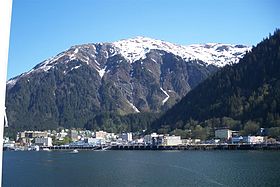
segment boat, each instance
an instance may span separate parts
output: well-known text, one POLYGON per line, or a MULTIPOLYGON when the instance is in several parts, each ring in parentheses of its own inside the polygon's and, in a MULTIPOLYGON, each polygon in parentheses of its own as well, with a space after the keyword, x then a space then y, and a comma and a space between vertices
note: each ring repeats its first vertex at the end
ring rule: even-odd
POLYGON ((41 150, 46 151, 52 151, 48 148, 44 148, 41 150))
POLYGON ((104 151, 105 151, 111 148, 110 146, 105 146, 107 147, 102 147, 101 150, 104 151))
POLYGON ((40 149, 41 148, 37 145, 35 146, 34 146, 33 150, 35 151, 39 151, 40 149))
POLYGON ((71 151, 71 153, 78 153, 78 150, 77 149, 73 149, 75 150, 71 151))

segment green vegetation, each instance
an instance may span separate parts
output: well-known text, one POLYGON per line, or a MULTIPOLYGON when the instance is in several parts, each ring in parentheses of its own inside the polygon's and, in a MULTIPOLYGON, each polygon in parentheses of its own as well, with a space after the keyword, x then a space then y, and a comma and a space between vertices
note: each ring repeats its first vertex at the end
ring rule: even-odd
POLYGON ((121 132, 136 132, 151 128, 150 127, 150 124, 156 119, 159 117, 159 113, 142 113, 130 114, 122 116, 115 113, 110 113, 106 112, 108 113, 102 113, 95 116, 91 119, 85 124, 84 128, 90 130, 104 130, 108 132, 120 133, 121 132))
POLYGON ((58 145, 58 146, 62 145, 66 145, 72 142, 72 139, 69 137, 67 136, 62 139, 64 140, 56 140, 54 136, 52 139, 52 144, 54 145, 58 145))
POLYGON ((270 36, 255 47, 241 59, 239 63, 231 66, 226 66, 212 76, 207 79, 190 92, 178 103, 171 109, 166 112, 163 116, 154 122, 152 126, 154 130, 172 132, 176 134, 183 134, 187 137, 190 131, 197 137, 205 138, 213 133, 214 129, 220 127, 227 127, 234 130, 240 130, 244 135, 255 134, 260 127, 264 127, 269 129, 269 134, 274 137, 279 137, 280 119, 280 30, 276 30, 274 35, 270 36), (184 132, 176 130, 181 128, 184 132))

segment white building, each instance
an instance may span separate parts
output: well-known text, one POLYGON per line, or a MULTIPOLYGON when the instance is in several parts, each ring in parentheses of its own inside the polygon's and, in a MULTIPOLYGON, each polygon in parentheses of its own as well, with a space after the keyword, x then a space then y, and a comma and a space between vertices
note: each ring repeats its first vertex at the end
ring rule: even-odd
POLYGON ((215 137, 218 138, 228 140, 232 137, 232 130, 226 129, 218 129, 220 130, 216 130, 215 133, 215 137))
POLYGON ((153 134, 145 135, 143 141, 145 142, 143 143, 155 145, 159 145, 163 143, 164 135, 155 133, 151 133, 153 134))
POLYGON ((58 133, 57 134, 56 139, 61 140, 61 141, 69 134, 63 131, 65 130, 62 131, 58 133))
POLYGON ((138 139, 137 140, 136 138, 135 143, 139 144, 143 144, 144 143, 144 139, 142 138, 138 139))
POLYGON ((94 145, 92 146, 100 145, 105 143, 105 140, 103 139, 89 138, 87 138, 83 141, 89 145, 94 145))
POLYGON ((52 138, 48 137, 36 137, 35 140, 35 145, 46 146, 52 146, 52 138))
POLYGON ((172 135, 174 136, 165 136, 164 138, 163 145, 168 146, 174 146, 181 145, 182 143, 181 137, 180 136, 176 136, 172 135))
POLYGON ((131 132, 129 133, 122 133, 121 136, 122 140, 130 142, 132 141, 132 133, 131 132))
POLYGON ((247 136, 249 137, 244 137, 244 142, 251 144, 259 144, 264 143, 264 137, 262 136, 247 136))
POLYGON ((106 138, 106 140, 112 140, 110 141, 115 140, 117 139, 117 135, 116 135, 113 133, 107 133, 106 138))

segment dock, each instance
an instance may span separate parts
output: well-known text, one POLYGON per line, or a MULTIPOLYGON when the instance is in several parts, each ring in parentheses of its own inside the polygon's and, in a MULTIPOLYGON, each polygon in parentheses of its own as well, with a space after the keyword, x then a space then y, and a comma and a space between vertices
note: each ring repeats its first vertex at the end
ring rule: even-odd
POLYGON ((154 145, 112 145, 114 146, 109 145, 99 146, 101 145, 95 146, 41 146, 40 149, 47 148, 51 150, 75 150, 73 149, 80 150, 132 150, 152 150, 156 151, 173 150, 280 150, 280 144, 191 144, 189 145, 178 145, 174 146, 154 145))

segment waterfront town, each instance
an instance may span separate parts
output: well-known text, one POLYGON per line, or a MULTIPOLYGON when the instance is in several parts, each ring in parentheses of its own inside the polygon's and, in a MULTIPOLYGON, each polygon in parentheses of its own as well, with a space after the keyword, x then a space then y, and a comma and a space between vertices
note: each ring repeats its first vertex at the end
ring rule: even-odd
POLYGON ((232 145, 235 149, 242 147, 246 149, 246 147, 254 148, 257 144, 261 148, 271 145, 279 149, 280 142, 276 139, 267 137, 264 129, 260 129, 260 133, 258 135, 250 136, 240 136, 238 131, 233 131, 229 129, 219 129, 215 130, 215 138, 210 140, 192 139, 183 139, 179 136, 164 134, 151 133, 149 134, 141 133, 143 134, 128 132, 117 134, 111 133, 100 130, 101 131, 95 131, 76 129, 64 129, 62 128, 57 130, 35 131, 25 131, 17 133, 16 140, 12 140, 6 136, 4 139, 4 150, 33 150, 37 151, 42 150, 81 149, 125 149, 160 149, 158 150, 164 149, 168 150, 173 149, 192 149, 204 149, 225 148, 229 149, 232 145))

